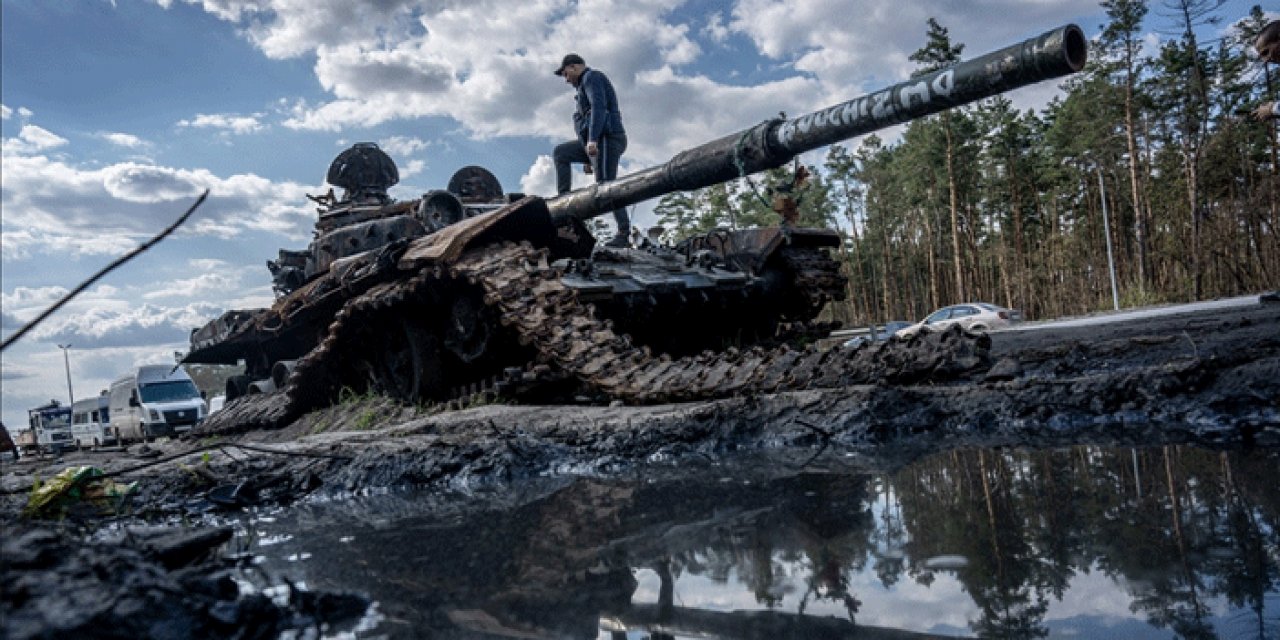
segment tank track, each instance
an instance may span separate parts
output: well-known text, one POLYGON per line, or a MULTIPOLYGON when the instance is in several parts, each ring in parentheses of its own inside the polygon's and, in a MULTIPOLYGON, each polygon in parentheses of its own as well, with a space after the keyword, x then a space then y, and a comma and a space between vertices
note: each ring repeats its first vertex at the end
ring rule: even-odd
MULTIPOLYGON (((278 427, 310 410, 331 402, 362 368, 370 327, 378 335, 380 326, 414 304, 430 303, 428 298, 446 286, 464 283, 482 288, 484 303, 497 311, 499 321, 537 354, 533 362, 516 362, 503 372, 508 378, 534 382, 571 377, 600 395, 635 405, 877 383, 906 384, 953 379, 990 368, 988 337, 956 330, 921 334, 909 341, 890 341, 853 349, 818 349, 815 345, 739 348, 675 358, 635 345, 627 335, 615 333, 611 321, 597 318, 592 304, 580 302, 575 292, 560 281, 564 269, 549 265, 546 251, 521 242, 472 249, 447 268, 432 267, 405 279, 377 285, 350 301, 336 314, 320 344, 297 362, 284 392, 238 399, 202 425, 201 433, 278 427), (920 349, 921 341, 935 343, 920 349)), ((818 291, 813 302, 844 293, 836 262, 815 252, 791 252, 787 259, 796 269, 796 280, 818 291)), ((793 335, 817 335, 822 323, 798 323, 789 328, 793 335)), ((467 383, 473 393, 489 383, 488 379, 467 383)))
POLYGON ((651 354, 647 348, 633 345, 627 336, 614 333, 610 321, 598 319, 590 305, 580 304, 573 292, 559 282, 559 271, 546 266, 546 254, 525 244, 506 244, 494 250, 463 255, 456 268, 486 289, 486 303, 498 305, 503 324, 516 330, 522 343, 533 345, 542 361, 550 363, 610 397, 633 403, 684 401, 726 396, 833 387, 878 382, 905 384, 931 379, 945 379, 989 365, 989 338, 957 332, 935 334, 944 349, 910 349, 903 343, 883 343, 876 348, 851 351, 836 349, 821 350, 811 344, 799 350, 786 345, 773 348, 730 349, 679 358, 651 354))

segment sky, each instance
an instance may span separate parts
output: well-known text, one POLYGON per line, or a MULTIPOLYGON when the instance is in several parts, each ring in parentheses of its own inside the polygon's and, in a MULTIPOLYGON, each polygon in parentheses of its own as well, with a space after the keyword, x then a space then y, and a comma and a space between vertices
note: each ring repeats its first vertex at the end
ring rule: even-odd
MULTIPOLYGON (((190 331, 230 309, 265 307, 274 301, 266 263, 282 248, 305 249, 317 214, 305 195, 325 193, 324 174, 333 157, 355 142, 376 141, 398 163, 401 179, 390 195, 405 200, 444 186, 455 170, 474 163, 491 169, 508 192, 554 195, 553 145, 572 137, 573 91, 552 73, 565 53, 576 52, 609 77, 617 90, 629 139, 620 174, 663 163, 680 150, 741 130, 783 112, 799 116, 905 79, 916 66, 907 57, 923 44, 927 18, 936 17, 970 58, 1074 21, 1094 38, 1107 18, 1096 3, 1076 0, 384 0, 6 0, 0 4, 0 334, 7 337, 87 277, 165 228, 207 188, 210 198, 176 234, 114 272, 0 354, 0 411, 11 430, 26 425, 26 410, 53 398, 67 402, 67 367, 75 398, 93 396, 137 365, 174 361, 174 352, 187 350, 190 331)), ((1053 80, 1009 93, 1016 107, 1041 108, 1060 91, 1053 80)), ((1144 27, 1151 46, 1172 29, 1157 2, 1144 27)), ((1246 15, 1253 2, 1230 0, 1218 14, 1228 23, 1246 15)), ((640 227, 653 223, 651 202, 633 212, 640 227)), ((820 163, 822 150, 805 159, 820 163)))

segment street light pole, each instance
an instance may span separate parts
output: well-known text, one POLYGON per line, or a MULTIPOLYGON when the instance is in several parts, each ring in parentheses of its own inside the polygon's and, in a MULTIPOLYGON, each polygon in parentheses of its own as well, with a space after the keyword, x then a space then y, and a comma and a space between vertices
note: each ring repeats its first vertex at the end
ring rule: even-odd
POLYGON ((1104 227, 1104 233, 1106 242, 1107 256, 1114 310, 1119 312, 1120 306, 1118 296, 1118 292, 1116 272, 1113 255, 1112 242, 1110 233, 1108 212, 1105 189, 1101 164, 1099 163, 1095 165, 1097 167, 1104 227))
POLYGON ((65 367, 69 401, 69 406, 74 405, 74 397, 69 366, 68 350, 73 345, 69 344, 63 345, 58 343, 57 347, 63 350, 64 358, 64 367, 65 367))

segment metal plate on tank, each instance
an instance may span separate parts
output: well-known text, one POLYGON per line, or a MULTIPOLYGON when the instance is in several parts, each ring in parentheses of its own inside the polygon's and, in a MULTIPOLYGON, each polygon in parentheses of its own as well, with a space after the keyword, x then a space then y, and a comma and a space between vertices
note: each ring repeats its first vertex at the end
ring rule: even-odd
POLYGON ((556 234, 545 204, 541 198, 531 196, 492 212, 481 214, 450 226, 437 233, 414 240, 399 261, 398 266, 403 269, 411 269, 419 262, 433 263, 454 261, 475 241, 490 231, 513 241, 528 240, 536 245, 543 244, 556 234))

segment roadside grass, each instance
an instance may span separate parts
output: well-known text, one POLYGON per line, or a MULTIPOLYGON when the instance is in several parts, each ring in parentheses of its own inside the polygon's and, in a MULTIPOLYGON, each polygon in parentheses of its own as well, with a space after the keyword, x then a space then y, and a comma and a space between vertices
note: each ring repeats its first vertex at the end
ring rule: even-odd
POLYGON ((372 429, 376 424, 380 413, 375 405, 385 398, 369 389, 361 392, 345 386, 339 392, 337 405, 346 410, 359 410, 358 415, 352 420, 350 425, 353 430, 364 431, 372 429))
POLYGON ((501 403, 502 399, 476 396, 463 403, 459 401, 440 402, 427 399, 413 404, 408 404, 371 390, 358 390, 348 386, 340 388, 334 401, 329 407, 313 411, 301 419, 307 422, 298 428, 299 435, 317 435, 323 433, 343 431, 368 431, 391 425, 397 422, 461 409, 501 403))

